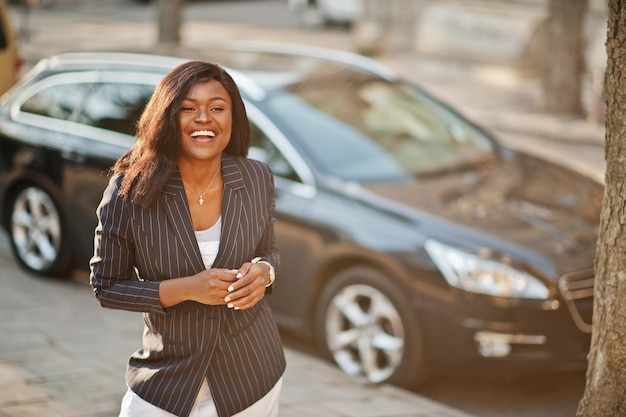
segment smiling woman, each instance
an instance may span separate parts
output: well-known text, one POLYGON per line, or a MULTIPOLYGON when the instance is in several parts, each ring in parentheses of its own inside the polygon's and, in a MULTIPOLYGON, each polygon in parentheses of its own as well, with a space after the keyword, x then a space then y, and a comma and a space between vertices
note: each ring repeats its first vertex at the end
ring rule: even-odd
POLYGON ((225 70, 212 63, 193 61, 176 66, 158 83, 138 122, 137 141, 114 165, 112 177, 97 210, 98 222, 95 233, 94 255, 91 261, 91 282, 97 298, 104 307, 144 313, 143 347, 130 359, 126 375, 128 390, 122 401, 120 417, 154 416, 159 417, 202 415, 218 417, 277 416, 285 360, 278 332, 265 295, 274 280, 274 269, 280 266, 273 224, 273 180, 268 165, 246 158, 250 140, 250 129, 242 98, 233 80, 225 70), (243 211, 248 222, 240 222, 243 211))

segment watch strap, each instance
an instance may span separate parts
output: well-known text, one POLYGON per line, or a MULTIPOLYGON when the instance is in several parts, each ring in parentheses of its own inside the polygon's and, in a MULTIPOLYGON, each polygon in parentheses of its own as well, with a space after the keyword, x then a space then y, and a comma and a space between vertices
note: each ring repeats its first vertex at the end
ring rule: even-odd
POLYGON ((251 260, 251 263, 255 264, 258 263, 266 264, 269 268, 269 281, 266 285, 266 287, 270 287, 274 283, 275 279, 275 272, 274 268, 269 262, 264 260, 260 257, 256 257, 251 260))

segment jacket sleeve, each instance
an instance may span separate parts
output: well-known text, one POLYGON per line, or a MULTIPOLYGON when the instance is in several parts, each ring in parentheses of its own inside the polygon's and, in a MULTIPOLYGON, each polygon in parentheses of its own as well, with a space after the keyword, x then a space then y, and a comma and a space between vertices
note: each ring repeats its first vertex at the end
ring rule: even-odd
POLYGON ((149 312, 165 314, 159 298, 159 281, 142 281, 136 277, 134 265, 134 244, 131 223, 130 206, 118 193, 122 177, 118 175, 111 178, 96 212, 98 220, 94 240, 94 254, 90 261, 90 282, 96 297, 103 307, 138 312, 149 312))
POLYGON ((263 183, 265 184, 263 196, 268 214, 263 233, 257 245, 255 252, 255 256, 261 257, 273 266, 277 277, 280 269, 280 256, 275 233, 274 226, 275 220, 274 216, 275 204, 275 189, 273 177, 270 168, 263 164, 265 168, 263 171, 263 183))

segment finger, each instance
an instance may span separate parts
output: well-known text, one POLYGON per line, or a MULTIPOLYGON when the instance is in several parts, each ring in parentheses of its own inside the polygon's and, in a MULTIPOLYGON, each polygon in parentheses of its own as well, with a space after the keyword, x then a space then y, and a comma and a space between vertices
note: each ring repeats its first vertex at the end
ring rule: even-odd
POLYGON ((235 310, 245 310, 250 308, 254 306, 259 302, 262 297, 254 297, 250 296, 252 297, 245 297, 234 302, 228 303, 227 306, 235 310))
POLYGON ((224 299, 226 303, 234 302, 240 300, 253 294, 253 289, 248 285, 242 287, 238 289, 233 288, 235 283, 228 288, 228 293, 224 299))
POLYGON ((253 307, 257 304, 258 301, 253 301, 255 302, 248 303, 241 305, 237 305, 233 307, 234 310, 238 311, 242 310, 241 311, 249 309, 253 307))
POLYGON ((230 270, 220 269, 210 269, 203 272, 208 279, 216 282, 220 282, 226 284, 226 285, 235 281, 238 270, 234 269, 230 270))
POLYGON ((249 274, 249 269, 247 270, 240 269, 235 275, 235 281, 228 287, 228 291, 231 292, 237 291, 239 289, 252 284, 255 278, 249 274))
POLYGON ((222 270, 221 269, 216 271, 219 277, 231 282, 237 279, 238 275, 240 275, 240 271, 238 269, 222 270))
POLYGON ((249 262, 245 262, 237 271, 236 278, 238 279, 243 277, 249 273, 250 271, 250 267, 253 265, 249 262))
POLYGON ((264 295, 264 290, 257 289, 253 289, 249 285, 239 290, 228 294, 224 299, 226 303, 229 308, 242 309, 248 308, 256 304, 264 295))
POLYGON ((242 276, 235 281, 229 285, 227 289, 232 296, 232 299, 250 294, 251 292, 256 291, 260 294, 263 294, 265 291, 265 281, 261 274, 257 274, 249 273, 242 276))

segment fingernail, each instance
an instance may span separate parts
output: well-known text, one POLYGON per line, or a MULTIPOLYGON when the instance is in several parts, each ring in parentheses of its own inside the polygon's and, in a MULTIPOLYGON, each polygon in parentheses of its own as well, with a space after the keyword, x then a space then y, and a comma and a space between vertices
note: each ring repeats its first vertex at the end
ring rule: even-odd
POLYGON ((230 292, 234 291, 234 287, 233 286, 229 286, 228 289, 229 293, 230 292))
POLYGON ((238 272, 240 273, 237 273, 236 278, 241 278, 242 277, 242 273, 238 272))
POLYGON ((240 310, 240 307, 234 307, 234 310, 240 310))
POLYGON ((226 306, 229 308, 233 308, 235 306, 231 303, 230 303, 226 306))
POLYGON ((224 300, 224 301, 228 303, 229 301, 230 303, 231 299, 229 296, 226 296, 224 300))

